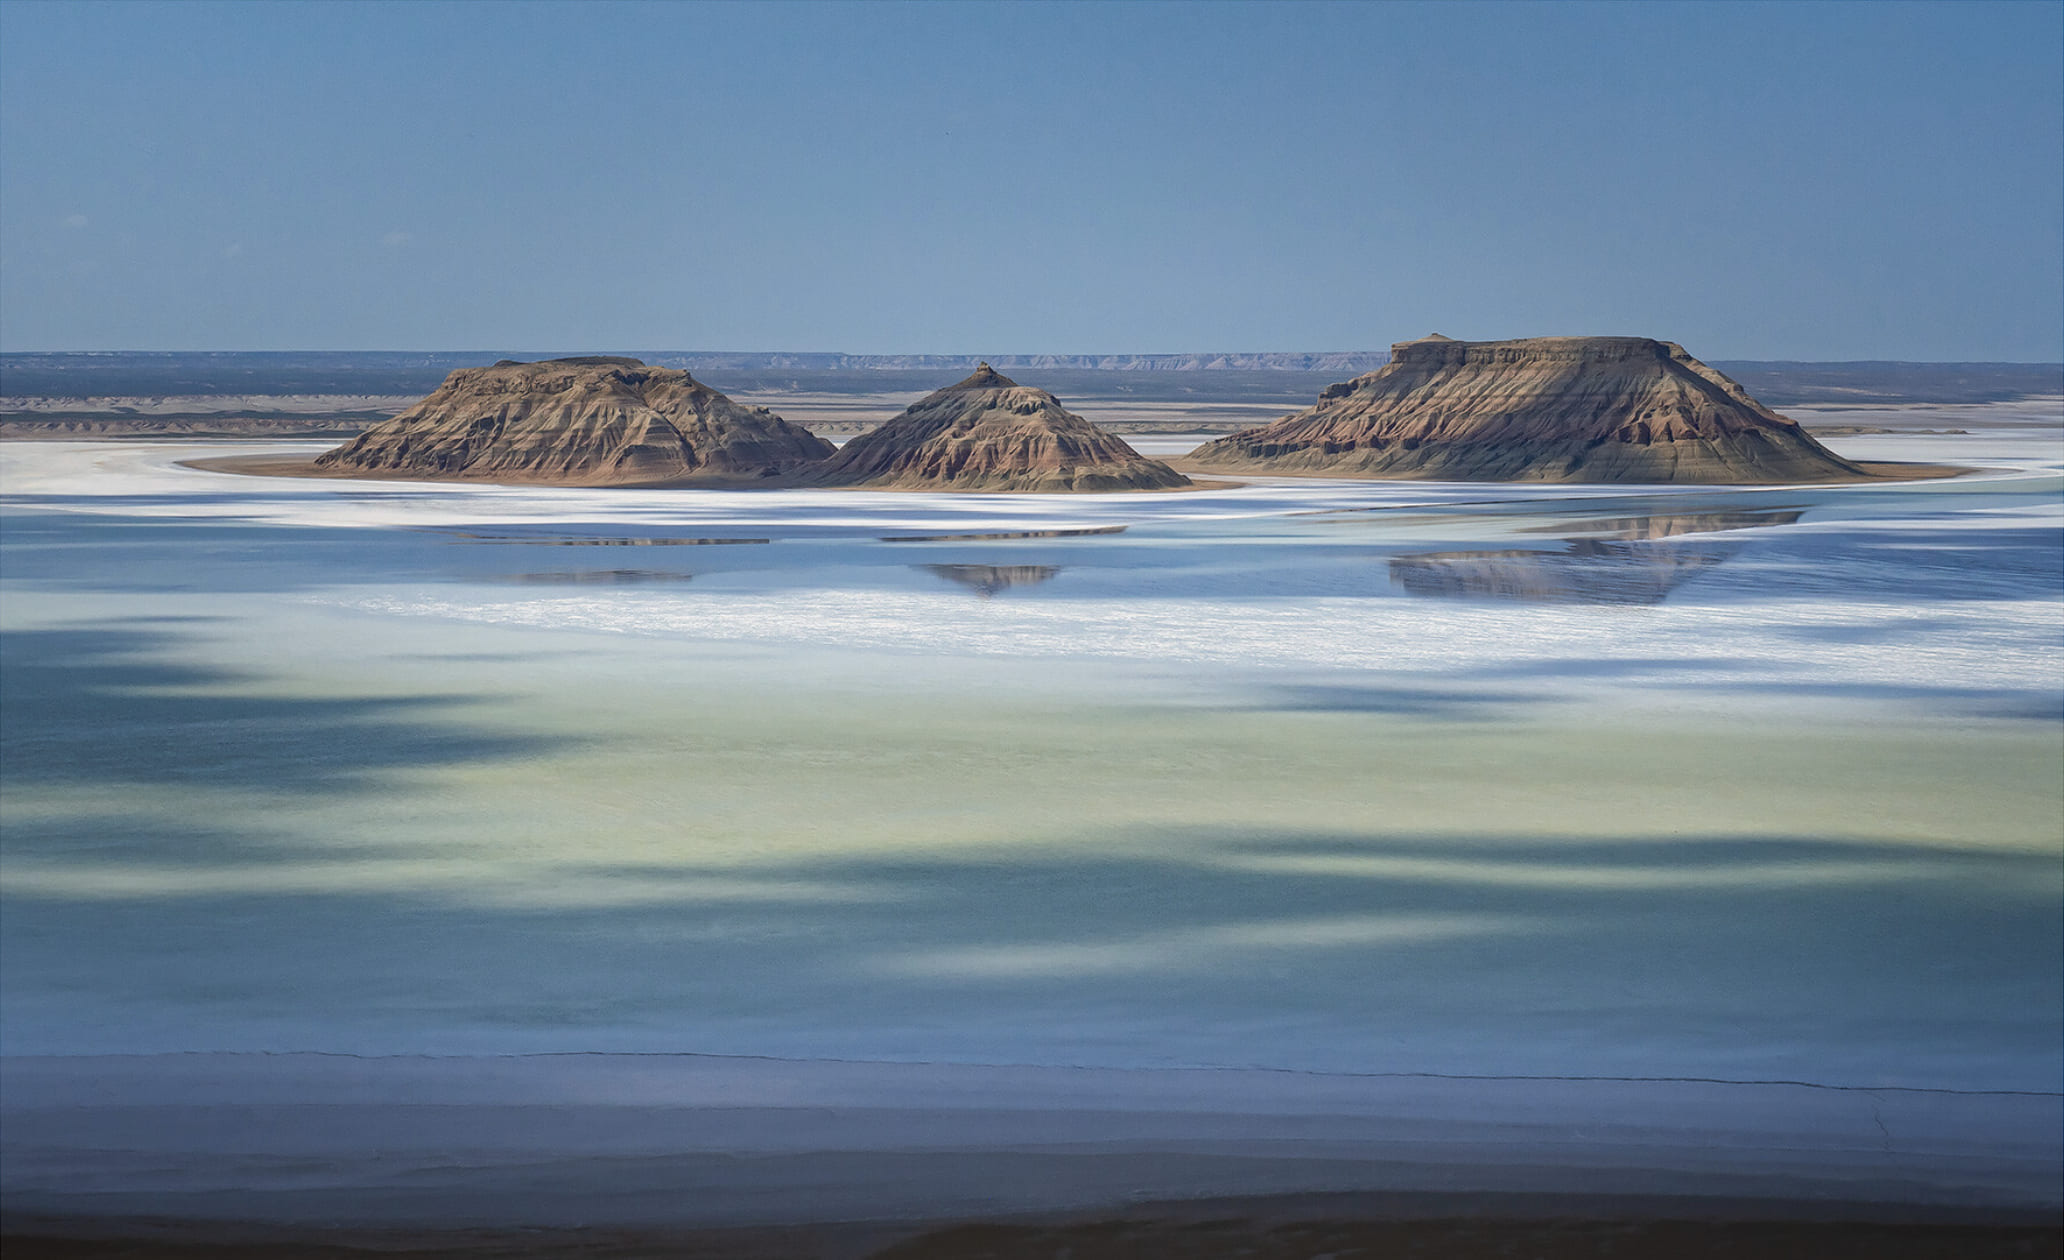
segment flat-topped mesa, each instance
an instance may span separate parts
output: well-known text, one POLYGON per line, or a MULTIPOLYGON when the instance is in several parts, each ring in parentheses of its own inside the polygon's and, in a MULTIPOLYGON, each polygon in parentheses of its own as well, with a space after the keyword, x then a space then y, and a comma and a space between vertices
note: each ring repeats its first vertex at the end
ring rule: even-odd
POLYGON ((834 457, 803 474, 817 484, 900 489, 1063 492, 1169 489, 1189 485, 1188 479, 1159 461, 1142 457, 1122 440, 1061 407, 1051 393, 1015 383, 983 363, 968 378, 925 397, 883 425, 847 443, 834 457))
POLYGON ((1458 341, 1436 335, 1394 345, 1392 361, 1382 369, 1323 390, 1316 406, 1263 427, 1238 432, 1198 448, 1189 462, 1216 471, 1439 480, 1659 483, 1782 483, 1850 480, 1871 475, 1820 445, 1794 422, 1767 409, 1729 378, 1670 343, 1637 337, 1559 337, 1487 342, 1458 341))
POLYGON ((834 453, 833 445, 763 408, 744 407, 679 370, 649 366, 633 358, 590 356, 528 363, 509 361, 452 372, 439 389, 406 411, 317 458, 316 466, 340 473, 578 485, 624 485, 690 481, 735 482, 784 476, 834 453))

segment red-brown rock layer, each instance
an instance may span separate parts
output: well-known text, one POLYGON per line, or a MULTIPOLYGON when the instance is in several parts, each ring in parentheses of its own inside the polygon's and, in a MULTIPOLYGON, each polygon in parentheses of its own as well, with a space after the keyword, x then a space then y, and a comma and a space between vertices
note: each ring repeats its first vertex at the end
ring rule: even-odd
POLYGON ((588 485, 643 484, 698 480, 729 482, 782 476, 833 454, 833 445, 763 408, 747 408, 695 380, 687 372, 647 366, 631 358, 588 357, 523 363, 509 362, 453 372, 439 389, 411 408, 314 461, 318 467, 338 472, 391 473, 395 476, 588 485))
POLYGON ((983 363, 969 378, 925 397, 882 426, 850 441, 830 460, 810 471, 807 478, 820 484, 877 488, 1003 491, 1107 491, 1164 489, 1186 486, 1189 480, 1160 461, 1144 458, 1122 440, 1061 407, 1050 392, 1017 384, 983 363))
POLYGON ((1196 467, 1233 472, 1480 481, 1760 483, 1836 481, 1868 476, 1865 470, 1825 449, 1792 421, 1765 408, 1732 380, 1670 343, 1635 337, 1571 337, 1471 343, 1436 336, 1396 345, 1387 367, 1324 390, 1316 406, 1261 428, 1245 430, 1205 445, 1188 457, 1196 467))

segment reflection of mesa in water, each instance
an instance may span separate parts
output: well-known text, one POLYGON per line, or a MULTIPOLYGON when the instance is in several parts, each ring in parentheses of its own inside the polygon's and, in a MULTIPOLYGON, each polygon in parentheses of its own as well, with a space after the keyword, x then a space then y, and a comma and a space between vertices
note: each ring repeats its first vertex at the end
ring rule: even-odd
POLYGON ((600 536, 563 536, 508 534, 487 534, 457 531, 440 530, 433 531, 454 539, 472 542, 550 546, 698 546, 768 544, 773 540, 767 538, 695 538, 600 536))
POLYGON ((643 569, 592 570, 537 572, 511 575, 501 580, 523 584, 619 585, 667 582, 686 582, 692 580, 693 574, 643 569))
POLYGON ((908 543, 946 541, 977 541, 1073 537, 1125 533, 1127 525, 985 533, 882 536, 879 541, 890 543, 908 543))
POLYGON ((1693 575, 1734 555, 1740 544, 1689 549, 1645 544, 1690 535, 1795 523, 1805 509, 1776 508, 1685 514, 1659 514, 1559 523, 1520 531, 1591 535, 1565 539, 1566 551, 1514 550, 1455 551, 1393 557, 1390 562, 1391 579, 1409 594, 1420 596, 1500 599, 1546 603, 1655 604, 1693 575))
POLYGON ((1692 551, 1577 538, 1566 551, 1457 551, 1393 557, 1390 561, 1390 578, 1413 596, 1484 598, 1544 603, 1660 604, 1672 590, 1702 570, 1725 561, 1735 549, 1692 551))
POLYGON ((1804 508, 1771 508, 1700 513, 1658 514, 1611 518, 1602 518, 1529 527, 1518 532, 1596 535, 1607 535, 1625 541, 1659 540, 1690 534, 1726 531, 1796 523, 1804 512, 1804 508))
POLYGON ((953 582, 972 588, 986 598, 1006 589, 1040 584, 1053 579, 1061 570, 1059 566, 1037 565, 1002 566, 967 564, 928 564, 915 566, 953 582))

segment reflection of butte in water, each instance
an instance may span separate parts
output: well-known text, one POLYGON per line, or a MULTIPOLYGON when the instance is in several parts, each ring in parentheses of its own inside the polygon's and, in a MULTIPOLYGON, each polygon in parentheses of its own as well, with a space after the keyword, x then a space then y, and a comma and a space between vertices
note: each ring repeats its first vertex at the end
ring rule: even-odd
MULTIPOLYGON (((1575 528, 1587 536, 1566 538, 1564 551, 1518 549, 1442 552, 1392 557, 1390 578, 1413 596, 1505 599, 1539 603, 1660 604, 1678 586, 1707 567, 1722 563, 1740 550, 1740 545, 1703 546, 1690 550, 1656 543, 1681 536, 1796 522, 1804 510, 1776 510, 1603 519, 1575 528)), ((1551 527, 1568 533, 1571 525, 1551 527)))
POLYGON ((642 569, 608 569, 531 572, 511 575, 503 580, 523 584, 624 585, 660 582, 686 582, 692 580, 693 575, 689 573, 642 569))
POLYGON ((1768 508, 1698 513, 1599 518, 1581 522, 1531 527, 1520 532, 1596 536, 1603 535, 1626 541, 1645 541, 1671 538, 1685 535, 1789 524, 1796 522, 1804 512, 1803 508, 1768 508))
POLYGON ((992 597, 1000 591, 1015 587, 1037 585, 1050 580, 1060 572, 1060 566, 1036 565, 1001 566, 968 564, 929 564, 917 566, 938 576, 973 589, 986 598, 992 597))

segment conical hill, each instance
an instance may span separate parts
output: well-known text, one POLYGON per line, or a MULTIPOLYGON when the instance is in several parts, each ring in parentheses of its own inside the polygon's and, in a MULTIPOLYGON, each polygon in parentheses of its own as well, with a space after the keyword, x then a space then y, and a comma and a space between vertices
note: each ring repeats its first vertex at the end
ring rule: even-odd
POLYGON ((1238 432, 1199 448, 1187 462, 1210 471, 1481 481, 1680 483, 1774 483, 1848 480, 1869 475, 1748 395, 1737 383, 1670 343, 1635 337, 1566 337, 1487 342, 1460 342, 1436 335, 1394 346, 1392 362, 1376 371, 1324 390, 1316 406, 1263 427, 1238 432))
POLYGON ((1161 462, 1141 456, 1122 440, 1063 408, 1051 393, 1015 383, 984 363, 967 379, 928 395, 880 427, 848 442, 834 457, 805 475, 818 484, 899 489, 1068 492, 1165 489, 1188 485, 1188 479, 1161 462))
POLYGON ((833 453, 833 445, 763 408, 744 407, 682 371, 644 365, 638 359, 596 356, 521 363, 511 361, 453 372, 439 389, 406 411, 314 461, 318 467, 341 473, 582 485, 654 484, 681 481, 736 482, 783 476, 833 453))

